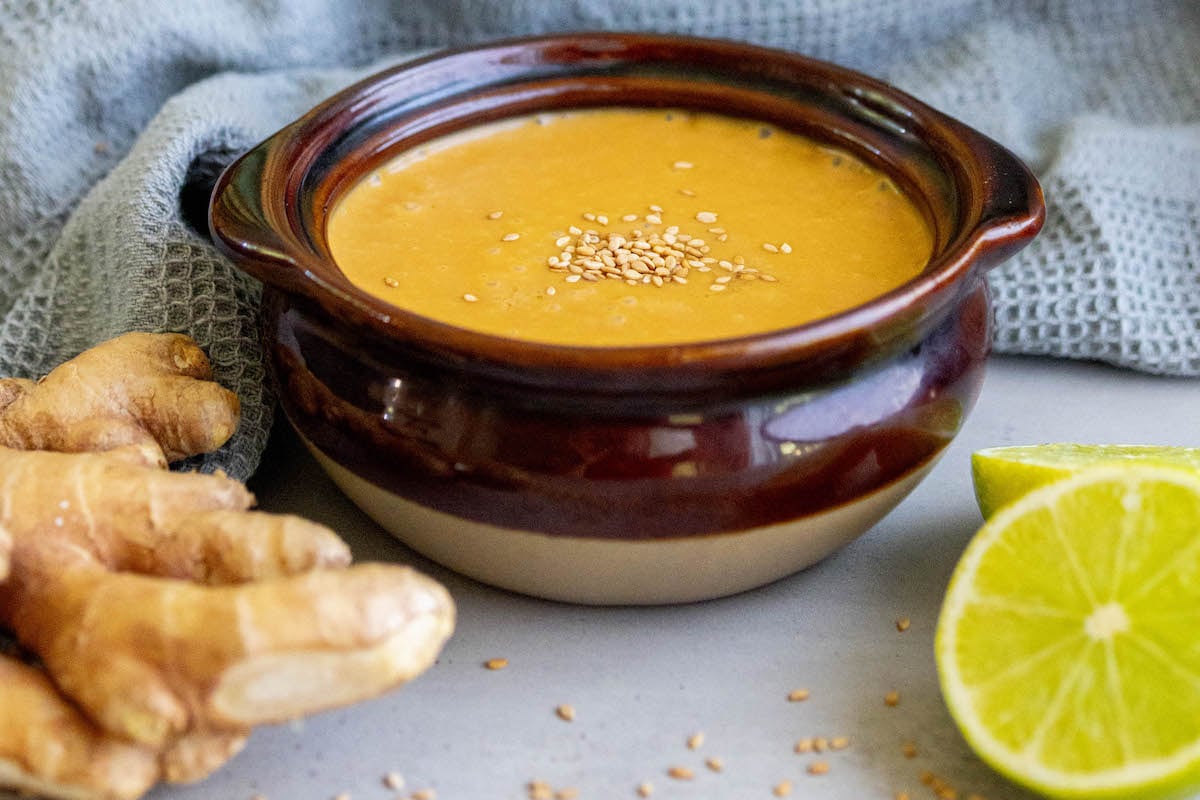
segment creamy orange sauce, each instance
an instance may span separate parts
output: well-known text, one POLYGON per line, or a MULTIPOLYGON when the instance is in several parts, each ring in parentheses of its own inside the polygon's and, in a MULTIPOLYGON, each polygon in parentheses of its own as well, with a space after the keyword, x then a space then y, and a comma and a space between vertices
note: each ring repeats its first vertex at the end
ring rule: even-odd
POLYGON ((789 327, 852 308, 913 278, 924 268, 932 249, 932 236, 920 213, 887 177, 854 157, 776 127, 749 120, 678 110, 607 109, 556 113, 505 121, 450 136, 402 154, 369 175, 344 194, 328 220, 327 238, 336 263, 353 283, 394 305, 457 326, 511 338, 580 346, 668 344, 735 337, 789 327))

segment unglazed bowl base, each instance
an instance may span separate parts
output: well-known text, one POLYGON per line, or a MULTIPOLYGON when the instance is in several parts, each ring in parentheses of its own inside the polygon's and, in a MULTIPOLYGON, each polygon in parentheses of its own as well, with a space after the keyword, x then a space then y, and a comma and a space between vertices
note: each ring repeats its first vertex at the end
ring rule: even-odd
POLYGON ((761 586, 811 566, 869 529, 913 489, 937 460, 931 460, 879 490, 831 510, 784 523, 724 533, 638 541, 574 537, 510 529, 469 520, 425 507, 385 490, 345 469, 306 440, 307 446, 338 487, 369 516, 408 547, 457 572, 498 587, 548 599, 589 605, 642 605, 684 603, 725 596, 761 586))

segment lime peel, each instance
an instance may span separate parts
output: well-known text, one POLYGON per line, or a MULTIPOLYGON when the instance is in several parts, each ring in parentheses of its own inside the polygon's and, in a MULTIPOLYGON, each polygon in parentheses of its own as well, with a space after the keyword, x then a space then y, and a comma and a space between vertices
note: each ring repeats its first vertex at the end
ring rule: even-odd
POLYGON ((1156 445, 1116 444, 1046 443, 1048 444, 1004 446, 981 449, 972 454, 971 464, 977 501, 985 519, 989 518, 996 510, 1038 487, 1070 476, 1084 469, 1105 464, 1147 464, 1185 469, 1200 475, 1200 448, 1156 445))

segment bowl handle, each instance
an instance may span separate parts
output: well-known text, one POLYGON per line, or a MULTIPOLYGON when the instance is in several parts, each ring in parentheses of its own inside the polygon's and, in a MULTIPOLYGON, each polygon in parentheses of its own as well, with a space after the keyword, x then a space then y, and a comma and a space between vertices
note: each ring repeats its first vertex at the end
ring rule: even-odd
POLYGON ((208 223, 213 242, 220 251, 261 282, 281 287, 292 287, 301 271, 295 255, 296 249, 288 244, 277 231, 290 229, 286 220, 274 220, 262 195, 271 188, 263 181, 270 157, 269 143, 263 143, 249 150, 227 167, 217 179, 209 202, 208 223))
POLYGON ((981 207, 976 228, 977 234, 973 249, 977 251, 980 265, 985 269, 990 269, 1008 259, 1030 242, 1043 227, 1046 215, 1045 201, 1040 184, 1030 169, 1011 151, 994 141, 972 131, 970 137, 963 135, 980 156, 976 162, 981 170, 981 207))

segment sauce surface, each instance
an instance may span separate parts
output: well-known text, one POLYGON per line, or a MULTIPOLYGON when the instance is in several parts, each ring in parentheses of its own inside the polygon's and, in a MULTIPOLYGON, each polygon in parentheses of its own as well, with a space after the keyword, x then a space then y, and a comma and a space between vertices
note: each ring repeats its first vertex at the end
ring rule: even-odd
POLYGON ((790 327, 847 310, 911 280, 926 266, 933 238, 921 214, 884 174, 847 154, 770 125, 716 114, 675 110, 605 109, 526 116, 458 133, 405 152, 365 177, 338 201, 325 231, 335 262, 352 283, 394 305, 446 323, 504 337, 575 346, 649 345, 724 339, 790 327))

